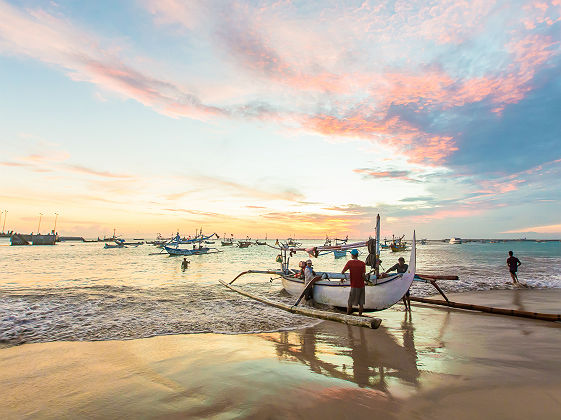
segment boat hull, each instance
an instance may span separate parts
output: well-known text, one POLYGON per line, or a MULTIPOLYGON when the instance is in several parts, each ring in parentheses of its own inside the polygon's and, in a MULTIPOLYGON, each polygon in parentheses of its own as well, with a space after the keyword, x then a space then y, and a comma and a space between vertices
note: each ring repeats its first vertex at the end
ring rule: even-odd
POLYGON ((346 256, 347 255, 347 251, 345 250, 334 250, 333 253, 335 258, 342 258, 346 256))
POLYGON ((164 249, 171 255, 185 255, 183 256, 196 255, 205 254, 209 253, 210 249, 211 248, 203 248, 191 249, 177 248, 165 246, 164 249))

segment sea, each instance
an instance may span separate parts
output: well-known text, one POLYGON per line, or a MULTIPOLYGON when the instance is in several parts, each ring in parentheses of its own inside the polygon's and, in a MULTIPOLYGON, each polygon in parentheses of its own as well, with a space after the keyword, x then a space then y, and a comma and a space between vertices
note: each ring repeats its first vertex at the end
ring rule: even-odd
MULTIPOLYGON (((248 248, 222 247, 218 240, 214 246, 222 252, 212 254, 187 257, 190 262, 188 269, 181 269, 182 257, 172 257, 150 244, 118 249, 105 249, 103 243, 62 242, 52 246, 9 246, 9 239, 0 239, 0 348, 32 342, 136 339, 163 335, 209 333, 235 334, 299 329, 316 325, 317 320, 283 311, 243 297, 221 285, 218 280, 231 280, 238 274, 249 269, 276 269, 280 265, 274 261, 279 251, 271 247, 254 245, 248 248)), ((450 244, 434 241, 417 247, 417 273, 457 275, 460 280, 438 282, 445 292, 462 292, 512 288, 506 262, 509 249, 522 261, 518 277, 531 288, 561 288, 561 242, 516 242, 450 244)), ((271 275, 246 275, 235 282, 254 293, 291 304, 294 299, 283 290, 280 280, 271 275)), ((340 271, 347 260, 328 254, 315 259, 314 266, 317 271, 340 271)), ((384 250, 381 255, 383 268, 389 268, 401 256, 409 261, 409 251, 394 253, 384 250)), ((411 290, 413 296, 428 296, 437 293, 431 285, 415 282, 411 290)), ((292 257, 292 267, 309 257, 303 254, 292 257)), ((322 241, 304 240, 304 246, 319 245, 322 241)))

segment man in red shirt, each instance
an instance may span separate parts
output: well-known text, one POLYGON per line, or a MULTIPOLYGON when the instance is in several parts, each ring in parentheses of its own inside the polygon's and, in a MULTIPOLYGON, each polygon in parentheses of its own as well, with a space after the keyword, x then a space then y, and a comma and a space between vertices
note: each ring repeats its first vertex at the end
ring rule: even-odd
POLYGON ((358 305, 359 307, 359 316, 361 316, 363 311, 363 307, 365 300, 365 292, 366 266, 363 261, 358 260, 358 250, 354 249, 350 252, 352 259, 348 261, 342 271, 342 275, 348 270, 350 270, 350 275, 351 291, 350 291, 347 309, 347 314, 352 314, 352 307, 358 305))

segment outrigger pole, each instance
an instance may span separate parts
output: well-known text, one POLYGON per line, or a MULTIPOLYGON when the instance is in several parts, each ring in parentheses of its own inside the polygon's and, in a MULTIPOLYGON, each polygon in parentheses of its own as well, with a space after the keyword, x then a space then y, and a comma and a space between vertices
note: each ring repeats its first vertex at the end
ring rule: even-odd
MULTIPOLYGON (((334 313, 315 309, 292 306, 257 296, 251 293, 247 292, 236 286, 230 285, 233 281, 229 283, 219 280, 224 286, 242 295, 266 304, 289 312, 306 316, 343 323, 349 325, 375 329, 379 327, 382 321, 380 318, 368 317, 361 317, 350 315, 334 313)), ((244 274, 257 273, 264 273, 273 274, 276 272, 270 271, 250 271, 239 274, 236 278, 244 274)))
POLYGON ((511 309, 498 308, 480 305, 462 303, 450 301, 447 299, 444 301, 433 299, 410 296, 410 300, 428 304, 439 305, 459 309, 470 310, 495 314, 520 317, 543 320, 546 321, 561 321, 561 314, 553 314, 533 312, 523 311, 511 309))

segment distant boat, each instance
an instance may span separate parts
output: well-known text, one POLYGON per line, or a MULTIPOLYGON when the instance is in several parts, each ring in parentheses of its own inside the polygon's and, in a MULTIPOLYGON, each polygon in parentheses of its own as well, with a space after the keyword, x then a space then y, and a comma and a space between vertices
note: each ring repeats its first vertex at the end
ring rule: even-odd
POLYGON ((118 248, 126 248, 125 243, 124 245, 124 240, 120 239, 115 239, 114 242, 114 244, 105 243, 104 246, 105 249, 118 248))
MULTIPOLYGON (((333 253, 335 258, 342 258, 346 256, 347 252, 347 250, 334 250, 333 253)), ((344 239, 335 239, 335 246, 342 246, 347 244, 348 240, 348 236, 344 239)))
POLYGON ((174 247, 166 245, 164 248, 170 255, 186 255, 188 256, 193 255, 197 255, 213 253, 218 251, 212 251, 212 249, 207 247, 198 247, 194 246, 193 249, 174 247))
POLYGON ((234 242, 233 243, 234 237, 233 239, 233 234, 231 234, 231 237, 226 237, 226 235, 224 232, 223 239, 221 242, 222 246, 232 246, 234 242))
POLYGON ((253 244, 253 243, 249 237, 245 237, 247 238, 244 240, 239 240, 238 243, 238 248, 247 248, 251 245, 253 244))
POLYGON ((457 237, 454 237, 450 239, 449 243, 452 244, 462 244, 462 239, 457 237))
POLYGON ((302 243, 297 241, 296 240, 292 238, 288 238, 287 241, 287 245, 293 247, 297 247, 302 245, 302 243))
POLYGON ((217 235, 214 233, 211 235, 203 236, 202 231, 196 233, 195 238, 181 239, 179 233, 177 233, 175 239, 164 245, 164 249, 171 255, 199 255, 211 253, 221 252, 214 248, 202 247, 202 242, 206 241, 217 235), (184 247, 180 247, 180 245, 192 245, 192 248, 184 247))
POLYGON ((53 234, 19 234, 15 233, 10 237, 10 241, 12 246, 23 245, 55 245, 59 235, 53 234))
POLYGON ((399 238, 397 238, 392 235, 392 241, 389 246, 392 252, 399 252, 406 251, 407 249, 407 244, 403 239, 405 235, 404 235, 399 238))

